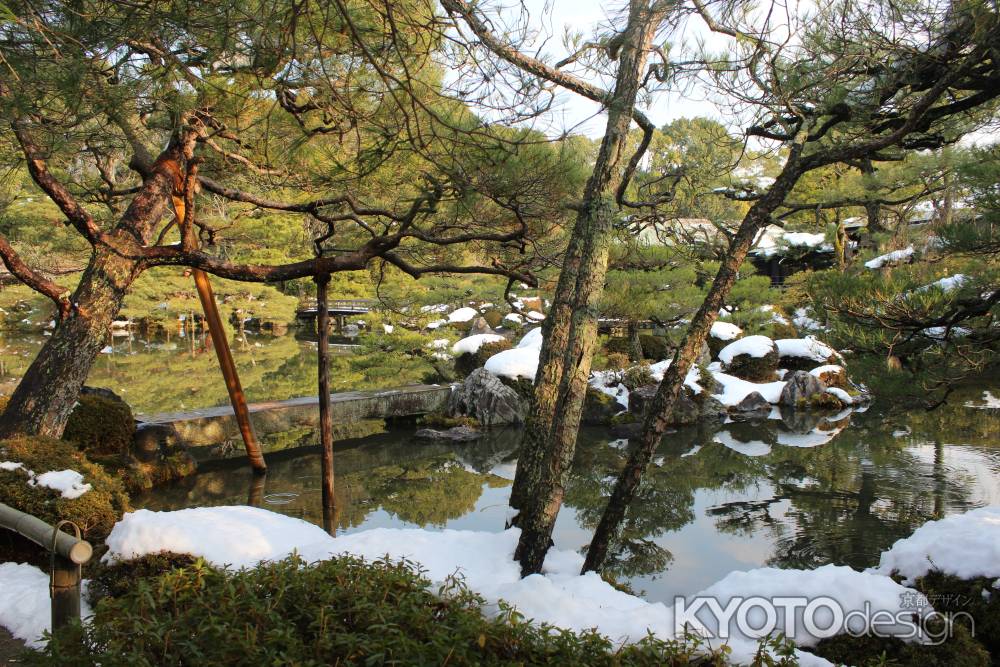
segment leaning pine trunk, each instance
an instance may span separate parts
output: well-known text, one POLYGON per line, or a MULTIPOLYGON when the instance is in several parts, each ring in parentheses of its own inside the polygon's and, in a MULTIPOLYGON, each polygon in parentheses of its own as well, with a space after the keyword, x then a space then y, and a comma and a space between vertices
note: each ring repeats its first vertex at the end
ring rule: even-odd
POLYGON ((782 172, 768 192, 748 212, 734 236, 727 254, 703 303, 693 318, 686 334, 659 386, 656 394, 648 407, 638 445, 633 450, 616 483, 587 552, 583 572, 598 570, 603 564, 611 544, 630 504, 634 499, 643 473, 648 466, 669 424, 669 416, 684 384, 687 374, 693 366, 723 303, 737 279, 739 270, 759 231, 769 222, 771 213, 779 206, 801 175, 797 165, 798 151, 794 149, 782 172))
POLYGON ((550 311, 543 326, 544 342, 540 353, 534 398, 527 422, 510 504, 519 511, 515 521, 522 531, 515 556, 520 562, 523 576, 539 572, 551 540, 552 530, 563 498, 564 487, 574 453, 597 333, 596 301, 601 295, 606 274, 611 233, 617 213, 615 197, 626 170, 628 132, 640 82, 659 17, 642 2, 633 2, 623 39, 615 90, 609 107, 607 129, 575 223, 550 311))

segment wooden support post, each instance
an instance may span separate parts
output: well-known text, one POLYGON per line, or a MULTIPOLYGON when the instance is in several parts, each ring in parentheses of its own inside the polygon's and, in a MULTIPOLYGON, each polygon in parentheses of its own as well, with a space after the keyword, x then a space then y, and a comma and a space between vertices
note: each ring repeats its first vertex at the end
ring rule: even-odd
MULTIPOLYGON (((318 394, 320 413, 320 438, 322 449, 321 467, 322 477, 322 496, 325 524, 330 523, 335 502, 334 497, 334 482, 331 402, 329 380, 329 315, 327 290, 330 278, 329 274, 321 274, 314 277, 317 287, 318 351, 318 394)), ((324 526, 329 531, 330 527, 324 526)))
POLYGON ((81 571, 80 565, 53 552, 51 563, 51 582, 50 586, 51 606, 51 626, 53 633, 74 621, 80 619, 81 571))
POLYGON ((195 281, 205 316, 229 395, 251 465, 256 472, 263 474, 266 470, 266 465, 251 423, 246 401, 215 299, 208 275, 200 269, 193 269, 195 281))

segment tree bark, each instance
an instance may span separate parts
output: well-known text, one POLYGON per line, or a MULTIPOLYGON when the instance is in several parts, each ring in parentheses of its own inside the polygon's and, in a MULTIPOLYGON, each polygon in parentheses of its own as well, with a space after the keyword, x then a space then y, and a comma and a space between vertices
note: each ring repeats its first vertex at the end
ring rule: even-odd
MULTIPOLYGON (((103 347, 112 322, 120 310, 128 289, 144 268, 141 262, 115 253, 99 242, 71 299, 73 311, 59 323, 23 376, 0 419, 0 439, 19 435, 42 435, 57 438, 61 436, 80 391, 98 354, 103 347)), ((167 202, 176 189, 177 170, 186 150, 195 140, 195 134, 186 132, 169 146, 111 234, 123 238, 127 235, 146 244, 151 240, 152 233, 167 209, 167 202)), ((32 171, 37 183, 40 177, 32 171)))
POLYGON ((618 479, 587 552, 583 572, 599 569, 606 558, 611 542, 616 536, 629 504, 633 501, 643 473, 647 467, 669 423, 669 417, 689 371, 692 367, 725 300, 737 279, 738 272, 759 231, 770 221, 771 214, 779 207, 802 174, 797 165, 798 149, 794 148, 782 172, 766 195, 751 207, 733 238, 728 252, 720 267, 709 291, 701 306, 693 318, 686 334, 662 380, 646 414, 638 447, 634 448, 618 479))
POLYGON ((597 333, 596 303, 603 290, 612 230, 616 215, 615 196, 626 172, 628 132, 650 45, 663 14, 640 0, 632 0, 622 42, 615 88, 608 106, 607 127, 568 246, 550 312, 543 326, 544 341, 540 354, 533 403, 528 417, 511 497, 511 506, 520 511, 514 521, 522 530, 515 556, 520 562, 523 576, 539 572, 551 541, 551 533, 562 502, 565 482, 573 457, 597 333))

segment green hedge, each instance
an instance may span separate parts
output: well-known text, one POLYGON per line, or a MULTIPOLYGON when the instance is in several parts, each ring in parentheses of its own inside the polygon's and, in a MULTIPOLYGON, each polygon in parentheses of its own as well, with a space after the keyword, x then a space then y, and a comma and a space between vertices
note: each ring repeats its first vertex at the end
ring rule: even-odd
MULTIPOLYGON (((25 655, 26 664, 55 665, 322 665, 343 664, 472 665, 724 665, 722 655, 692 641, 666 642, 649 639, 623 648, 594 633, 580 634, 529 624, 510 610, 489 618, 482 613, 482 601, 454 580, 437 594, 429 590, 430 582, 416 573, 410 564, 381 561, 370 563, 348 556, 309 565, 293 557, 238 572, 214 569, 200 561, 153 578, 135 577, 132 586, 117 586, 115 595, 99 601, 91 625, 84 631, 77 626, 57 635, 43 652, 25 655)), ((148 574, 150 567, 142 566, 132 571, 148 574)))

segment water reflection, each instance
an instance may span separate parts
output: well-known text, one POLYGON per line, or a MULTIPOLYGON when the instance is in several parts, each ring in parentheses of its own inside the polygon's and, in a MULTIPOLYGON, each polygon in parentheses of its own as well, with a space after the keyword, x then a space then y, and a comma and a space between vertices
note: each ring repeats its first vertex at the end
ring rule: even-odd
MULTIPOLYGON (((929 519, 1000 500, 1000 414, 955 404, 931 413, 892 415, 875 412, 824 417, 800 414, 758 422, 682 429, 665 437, 632 505, 628 508, 607 566, 655 601, 700 590, 733 570, 760 566, 809 567, 835 562, 861 568, 876 564, 879 553, 929 519)), ((262 494, 254 492, 267 508, 345 532, 380 526, 428 526, 497 531, 504 526, 519 431, 496 431, 480 442, 461 444, 424 443, 412 440, 410 432, 398 431, 336 445, 336 516, 323 517, 320 496, 319 448, 272 456, 262 494)), ((583 430, 555 535, 559 548, 585 549, 628 452, 628 443, 597 429, 583 430)), ((158 509, 244 503, 253 478, 248 468, 230 466, 207 472, 138 500, 137 505, 158 509)))

